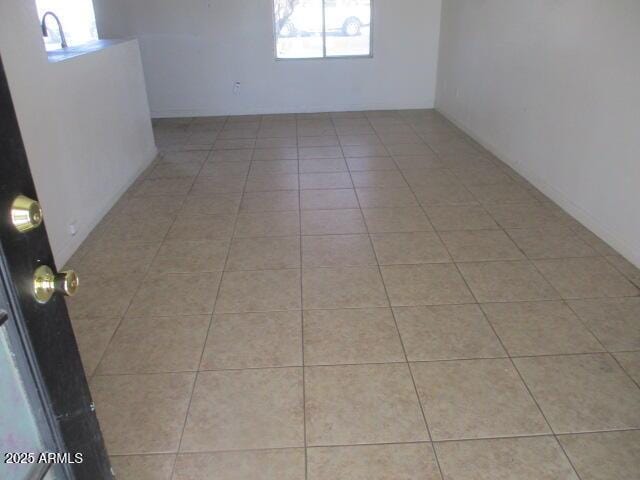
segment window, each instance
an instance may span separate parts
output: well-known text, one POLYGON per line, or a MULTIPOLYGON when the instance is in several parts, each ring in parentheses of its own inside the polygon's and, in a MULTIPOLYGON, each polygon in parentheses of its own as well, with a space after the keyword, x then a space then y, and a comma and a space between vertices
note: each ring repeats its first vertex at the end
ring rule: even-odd
MULTIPOLYGON (((36 0, 39 19, 41 21, 45 12, 50 11, 57 15, 60 19, 68 46, 78 46, 98 39, 94 10, 92 0, 36 0)), ((48 36, 43 38, 47 50, 56 50, 61 48, 61 40, 55 19, 48 17, 46 21, 48 36)))
POLYGON ((274 0, 274 23, 276 42, 276 58, 281 59, 293 59, 371 56, 371 21, 372 17, 371 0, 274 0))

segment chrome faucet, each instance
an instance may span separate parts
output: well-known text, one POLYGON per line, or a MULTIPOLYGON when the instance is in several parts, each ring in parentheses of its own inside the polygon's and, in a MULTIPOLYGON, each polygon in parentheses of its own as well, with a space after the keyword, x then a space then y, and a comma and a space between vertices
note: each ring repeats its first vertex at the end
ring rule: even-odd
POLYGON ((68 47, 62 26, 61 22, 56 14, 48 10, 43 16, 41 26, 42 30, 42 34, 44 37, 48 37, 48 32, 46 24, 46 19, 49 15, 53 17, 56 21, 58 25, 61 42, 61 46, 63 49, 68 47))

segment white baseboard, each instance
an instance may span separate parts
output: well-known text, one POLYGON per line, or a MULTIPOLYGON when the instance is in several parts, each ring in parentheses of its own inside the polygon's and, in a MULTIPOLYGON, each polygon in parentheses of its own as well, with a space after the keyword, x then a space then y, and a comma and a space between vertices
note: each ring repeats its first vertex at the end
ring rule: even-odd
POLYGON ((386 103, 370 104, 312 105, 305 105, 295 108, 275 108, 272 106, 253 106, 250 108, 241 108, 229 110, 203 109, 167 109, 151 110, 151 118, 197 117, 202 116, 252 115, 286 114, 299 113, 333 112, 354 111, 391 110, 434 109, 434 102, 423 102, 425 103, 392 104, 386 103))

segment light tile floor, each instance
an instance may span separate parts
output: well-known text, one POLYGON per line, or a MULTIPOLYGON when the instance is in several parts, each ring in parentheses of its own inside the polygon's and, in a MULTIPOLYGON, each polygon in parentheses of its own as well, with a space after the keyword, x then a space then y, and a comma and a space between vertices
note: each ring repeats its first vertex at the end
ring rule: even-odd
POLYGON ((610 480, 640 478, 640 272, 509 168, 433 111, 422 110, 159 120, 153 123, 161 155, 131 187, 69 262, 82 277, 82 289, 68 304, 105 437, 118 479, 153 480, 440 480, 555 479, 610 480))

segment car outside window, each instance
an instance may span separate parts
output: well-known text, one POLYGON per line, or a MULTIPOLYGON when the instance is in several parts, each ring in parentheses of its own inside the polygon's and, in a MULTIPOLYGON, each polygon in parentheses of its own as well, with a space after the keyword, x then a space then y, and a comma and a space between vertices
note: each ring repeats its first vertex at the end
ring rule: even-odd
POLYGON ((342 57, 368 57, 372 55, 371 46, 372 0, 274 0, 274 26, 276 41, 276 58, 283 59, 333 58, 342 57))

